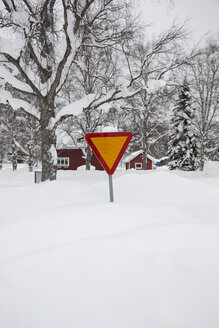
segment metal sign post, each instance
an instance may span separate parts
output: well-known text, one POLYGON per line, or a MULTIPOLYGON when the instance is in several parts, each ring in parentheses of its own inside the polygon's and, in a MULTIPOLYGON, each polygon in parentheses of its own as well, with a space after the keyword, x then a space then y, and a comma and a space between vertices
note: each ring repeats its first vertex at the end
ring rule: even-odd
POLYGON ((108 175, 109 181, 109 188, 110 202, 114 202, 113 188, 112 175, 108 175))
POLYGON ((106 172, 108 173, 109 185, 110 202, 114 202, 113 192, 113 188, 112 175, 116 169, 132 137, 132 132, 110 132, 102 133, 89 133, 85 135, 86 140, 90 146, 99 161, 102 165, 106 172))

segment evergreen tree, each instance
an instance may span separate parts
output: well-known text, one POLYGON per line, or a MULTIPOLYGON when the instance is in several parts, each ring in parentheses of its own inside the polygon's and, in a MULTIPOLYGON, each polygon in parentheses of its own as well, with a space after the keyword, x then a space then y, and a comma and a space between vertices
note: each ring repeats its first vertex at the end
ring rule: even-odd
POLYGON ((198 153, 197 138, 194 127, 193 123, 194 119, 194 110, 191 106, 191 99, 189 85, 185 79, 184 82, 180 89, 179 96, 175 107, 173 111, 173 116, 171 122, 170 136, 170 140, 168 146, 169 163, 168 166, 170 170, 177 169, 188 171, 192 171, 198 169, 198 153))

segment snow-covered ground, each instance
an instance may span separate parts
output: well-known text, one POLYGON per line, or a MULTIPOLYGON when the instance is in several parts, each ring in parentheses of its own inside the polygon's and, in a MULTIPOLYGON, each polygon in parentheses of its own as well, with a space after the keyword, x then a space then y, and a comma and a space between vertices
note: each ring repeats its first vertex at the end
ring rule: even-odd
POLYGON ((109 203, 107 173, 94 171, 58 172, 58 181, 39 184, 33 184, 33 175, 24 167, 13 173, 11 168, 4 168, 0 174, 0 328, 7 328, 219 328, 219 162, 207 164, 204 172, 170 172, 162 168, 152 171, 116 171, 113 177, 115 203, 109 203))

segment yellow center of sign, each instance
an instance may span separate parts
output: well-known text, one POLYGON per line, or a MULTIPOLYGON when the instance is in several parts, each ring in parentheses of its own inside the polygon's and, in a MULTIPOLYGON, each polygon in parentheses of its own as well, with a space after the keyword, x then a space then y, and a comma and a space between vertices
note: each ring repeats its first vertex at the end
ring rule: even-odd
POLYGON ((91 138, 92 141, 95 146, 106 163, 110 170, 113 166, 124 144, 127 139, 127 136, 122 136, 120 137, 101 137, 91 138))

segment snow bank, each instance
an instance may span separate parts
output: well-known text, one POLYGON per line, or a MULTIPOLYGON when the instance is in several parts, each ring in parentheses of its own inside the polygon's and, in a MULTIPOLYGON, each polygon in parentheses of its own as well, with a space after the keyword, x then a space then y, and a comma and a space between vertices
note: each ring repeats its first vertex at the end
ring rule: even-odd
MULTIPOLYGON (((78 167, 77 170, 78 171, 85 171, 86 169, 86 165, 82 165, 78 167)), ((95 170, 95 167, 91 165, 90 166, 90 170, 95 170)))
POLYGON ((154 171, 116 171, 113 177, 115 203, 109 203, 107 173, 100 171, 58 171, 58 181, 33 185, 33 175, 25 168, 13 173, 11 169, 5 169, 0 172, 0 194, 1 204, 0 229, 0 326, 4 328, 61 328, 104 328, 146 328, 195 328, 217 328, 219 324, 218 310, 219 270, 219 206, 218 199, 219 173, 215 172, 213 166, 203 173, 197 172, 179 174, 158 169, 154 171), (214 180, 210 175, 214 173, 214 180))

